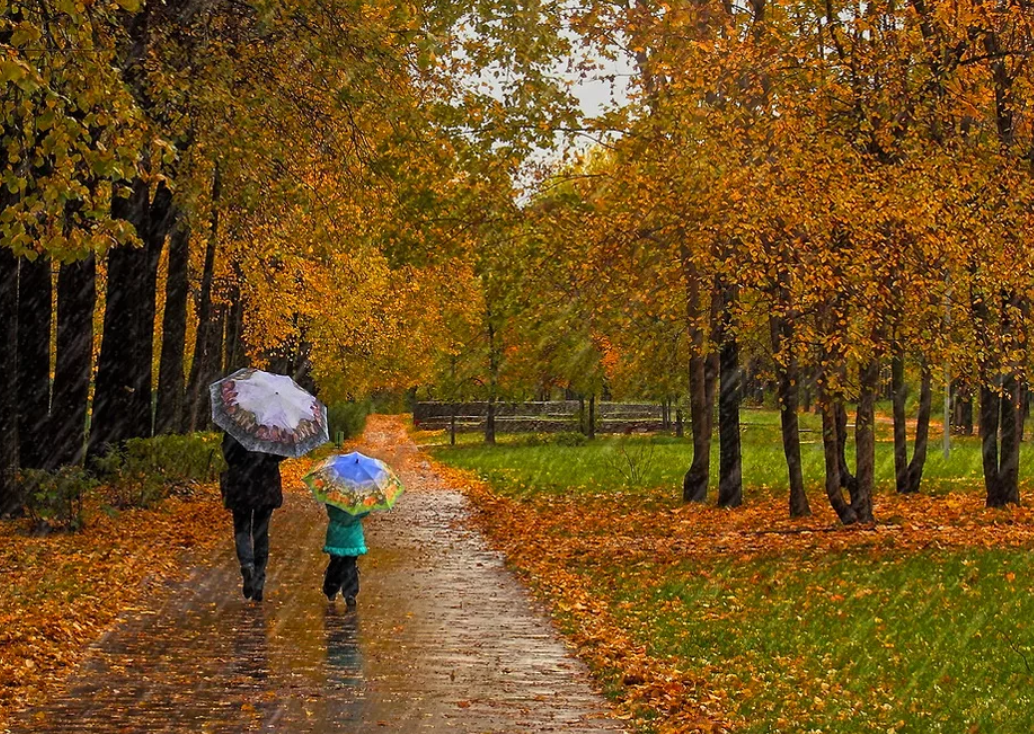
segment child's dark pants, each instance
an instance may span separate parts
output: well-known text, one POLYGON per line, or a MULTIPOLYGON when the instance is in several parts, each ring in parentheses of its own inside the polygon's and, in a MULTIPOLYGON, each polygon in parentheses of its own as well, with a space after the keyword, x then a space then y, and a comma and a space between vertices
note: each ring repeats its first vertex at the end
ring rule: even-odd
POLYGON ((357 565, 357 556, 346 556, 330 555, 329 563, 326 570, 323 588, 324 594, 331 599, 340 591, 342 595, 346 600, 357 596, 359 592, 359 575, 357 565))

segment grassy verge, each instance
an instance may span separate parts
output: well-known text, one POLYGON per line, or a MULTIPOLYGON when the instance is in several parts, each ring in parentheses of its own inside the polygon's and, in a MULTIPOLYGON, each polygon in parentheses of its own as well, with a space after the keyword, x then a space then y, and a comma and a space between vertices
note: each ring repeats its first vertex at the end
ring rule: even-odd
MULTIPOLYGON (((666 435, 603 437, 583 446, 559 446, 550 436, 505 435, 496 447, 485 446, 478 436, 464 435, 455 448, 444 444, 441 433, 416 435, 433 453, 447 458, 451 465, 474 470, 487 479, 498 479, 499 487, 514 492, 626 491, 650 490, 666 486, 676 493, 693 457, 690 441, 666 435)), ((744 490, 748 499, 783 495, 787 482, 786 466, 777 427, 758 425, 742 429, 744 490)), ((923 491, 929 494, 946 494, 960 487, 975 487, 982 482, 980 443, 977 437, 953 437, 951 456, 945 460, 939 444, 930 447, 923 480, 923 491)), ((802 444, 802 466, 807 487, 820 491, 825 474, 820 436, 806 434, 802 444)), ((878 489, 893 490, 894 477, 893 442, 884 434, 876 444, 876 478, 878 489)), ((1024 452, 1021 458, 1021 477, 1034 477, 1034 452, 1024 452)), ((716 441, 712 446, 713 483, 717 483, 718 447, 716 441)), ((853 446, 848 446, 848 460, 853 462, 853 446)))
POLYGON ((493 449, 471 443, 449 448, 430 436, 422 437, 437 460, 450 466, 457 482, 465 483, 486 533, 551 604, 556 616, 608 691, 642 731, 835 732, 1034 732, 1034 566, 1034 512, 1025 507, 998 511, 984 509, 977 442, 958 440, 949 463, 932 451, 923 497, 901 497, 892 492, 890 445, 881 443, 875 528, 841 530, 820 492, 821 454, 805 459, 814 516, 799 521, 787 518, 781 449, 776 434, 749 427, 744 431, 748 505, 733 512, 679 503, 677 487, 691 455, 688 445, 666 437, 607 438, 586 446, 556 446, 531 437, 510 437, 493 449), (610 466, 636 447, 650 447, 652 464, 637 484, 610 466))

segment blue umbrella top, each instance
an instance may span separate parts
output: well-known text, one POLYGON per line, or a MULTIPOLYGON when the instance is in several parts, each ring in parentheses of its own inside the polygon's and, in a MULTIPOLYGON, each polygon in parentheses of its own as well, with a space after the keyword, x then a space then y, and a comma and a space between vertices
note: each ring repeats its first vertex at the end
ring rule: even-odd
POLYGON ((328 465, 341 480, 361 485, 368 484, 377 484, 378 480, 385 478, 388 474, 380 461, 359 452, 353 452, 346 454, 342 454, 332 458, 328 465))

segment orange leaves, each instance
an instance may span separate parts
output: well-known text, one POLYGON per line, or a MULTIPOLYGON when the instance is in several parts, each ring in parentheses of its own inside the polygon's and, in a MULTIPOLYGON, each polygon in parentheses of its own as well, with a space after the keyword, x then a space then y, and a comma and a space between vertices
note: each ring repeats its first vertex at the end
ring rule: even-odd
POLYGON ((0 562, 5 580, 0 591, 0 729, 11 709, 32 704, 59 683, 84 654, 88 644, 153 585, 183 572, 176 555, 186 549, 206 549, 227 531, 227 518, 214 488, 208 487, 195 497, 184 500, 171 498, 155 510, 132 510, 111 518, 93 506, 88 528, 80 533, 35 537, 24 535, 23 522, 0 522, 0 562))

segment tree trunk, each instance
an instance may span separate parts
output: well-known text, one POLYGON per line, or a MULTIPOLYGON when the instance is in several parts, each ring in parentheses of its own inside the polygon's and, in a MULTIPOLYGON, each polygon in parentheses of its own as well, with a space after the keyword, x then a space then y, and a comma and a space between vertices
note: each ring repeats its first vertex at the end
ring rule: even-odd
POLYGON ((86 437, 86 428, 93 359, 93 320, 96 298, 96 258, 91 253, 85 260, 61 265, 58 281, 56 359, 50 434, 52 445, 47 467, 52 470, 60 466, 81 464, 84 458, 86 437))
POLYGON ((690 341, 689 380, 689 395, 693 456, 691 464, 683 479, 683 502, 706 502, 709 487, 713 382, 708 375, 709 359, 705 351, 704 313, 701 302, 700 278, 687 250, 683 250, 683 267, 687 291, 687 325, 690 341))
POLYGON ((485 429, 484 440, 486 444, 493 445, 496 443, 495 408, 495 395, 489 395, 487 403, 487 409, 485 429))
POLYGON ((204 377, 211 372, 210 362, 214 360, 214 355, 208 352, 212 339, 211 332, 216 328, 213 304, 213 292, 214 268, 219 236, 219 206, 221 191, 221 174, 217 165, 213 178, 212 197, 212 208, 209 237, 207 242, 197 309, 198 319, 194 354, 188 379, 187 388, 184 429, 189 433, 196 430, 204 418, 202 414, 206 396, 203 392, 207 386, 203 384, 204 377))
POLYGON ((676 437, 680 438, 684 438, 684 420, 682 407, 681 406, 676 409, 675 429, 676 437))
POLYGON ((914 449, 912 458, 907 468, 907 486, 905 491, 909 493, 918 493, 920 488, 928 450, 930 422, 932 410, 932 372, 924 359, 922 370, 919 405, 914 449))
POLYGON ((140 301, 137 307, 136 334, 132 361, 136 385, 133 395, 133 437, 148 437, 154 434, 154 396, 153 383, 154 361, 154 333, 157 305, 157 279, 162 252, 170 229, 176 217, 173 205, 171 192, 163 183, 159 183, 154 198, 147 208, 147 219, 143 238, 147 269, 140 285, 140 301))
POLYGON ((693 356, 690 360, 690 412, 693 453, 692 463, 684 478, 683 487, 683 500, 687 502, 706 502, 709 484, 711 435, 711 407, 707 391, 705 376, 705 368, 706 356, 693 356))
POLYGON ((587 436, 589 440, 595 440, 595 423, 596 419, 595 412, 595 395, 594 393, 589 397, 588 409, 588 413, 587 436))
POLYGON ((982 444, 982 461, 986 495, 986 504, 990 507, 999 507, 1007 504, 1000 491, 998 449, 998 437, 1001 408, 1001 399, 996 388, 985 383, 980 388, 979 431, 982 444))
POLYGON ((1020 405, 1021 387, 1015 372, 1009 372, 1003 380, 1003 392, 1000 403, 1001 407, 1000 427, 1001 437, 1000 446, 999 495, 1003 503, 1019 504, 1019 491, 1018 487, 1020 448, 1020 436, 1019 423, 1021 416, 1020 405))
POLYGON ((895 349, 891 364, 892 384, 893 418, 894 452, 895 480, 896 488, 899 493, 905 493, 909 491, 909 476, 905 405, 907 395, 904 377, 905 359, 903 350, 899 347, 895 349))
POLYGON ((876 393, 878 388, 880 367, 878 359, 873 359, 858 369, 860 389, 856 420, 856 474, 851 490, 851 507, 859 522, 873 522, 872 500, 875 474, 875 443, 874 428, 876 393))
POLYGON ((42 256, 32 261, 23 258, 20 265, 18 297, 18 380, 19 454, 21 468, 37 469, 45 467, 54 441, 48 436, 50 403, 50 359, 52 304, 52 271, 50 258, 42 256))
POLYGON ((723 300, 721 337, 720 344, 719 443, 720 454, 718 507, 739 507, 743 501, 741 444, 740 435, 740 406, 742 395, 742 376, 739 363, 739 350, 738 339, 732 331, 732 308, 737 297, 737 286, 727 285, 722 290, 721 296, 723 300))
POLYGON ((456 443, 456 403, 451 403, 450 420, 450 445, 454 446, 456 443))
POLYGON ((496 349, 496 334, 490 311, 487 319, 489 343, 489 390, 484 440, 486 444, 492 445, 496 444, 495 404, 497 396, 499 361, 496 349))
MULTIPOLYGON (((145 292, 149 262, 147 249, 125 246, 112 248, 108 254, 106 296, 101 347, 96 374, 88 453, 90 458, 100 456, 127 439, 143 435, 142 421, 138 408, 140 404, 134 394, 144 386, 143 371, 150 372, 150 366, 137 363, 145 349, 139 343, 143 334, 141 324, 146 313, 144 302, 148 296, 145 292)), ((147 185, 137 179, 130 198, 116 197, 112 204, 112 217, 128 220, 141 235, 145 232, 148 192, 147 185)))
POLYGON ((227 375, 246 366, 247 361, 243 335, 244 302, 239 288, 234 287, 230 297, 230 306, 227 316, 224 371, 227 375))
POLYGON ((819 401, 822 417, 822 430, 825 473, 825 490, 830 503, 843 525, 850 525, 858 521, 854 510, 845 500, 842 494, 842 482, 840 474, 842 467, 839 447, 837 409, 835 402, 823 394, 819 401))
POLYGON ((170 237, 165 309, 163 316, 162 339, 159 370, 155 433, 161 434, 177 433, 182 429, 184 405, 184 362, 187 326, 187 301, 189 289, 189 251, 190 229, 186 221, 180 220, 174 228, 170 237))
POLYGON ((0 343, 4 344, 0 352, 0 516, 8 516, 21 510, 22 499, 16 480, 19 462, 18 420, 18 278, 19 260, 7 246, 0 246, 0 343))
POLYGON ((776 387, 780 416, 782 444, 788 471, 789 493, 789 509, 791 517, 801 517, 810 515, 810 508, 804 487, 801 453, 798 412, 800 372, 793 345, 793 325, 781 316, 773 314, 770 318, 769 323, 776 369, 776 387))

